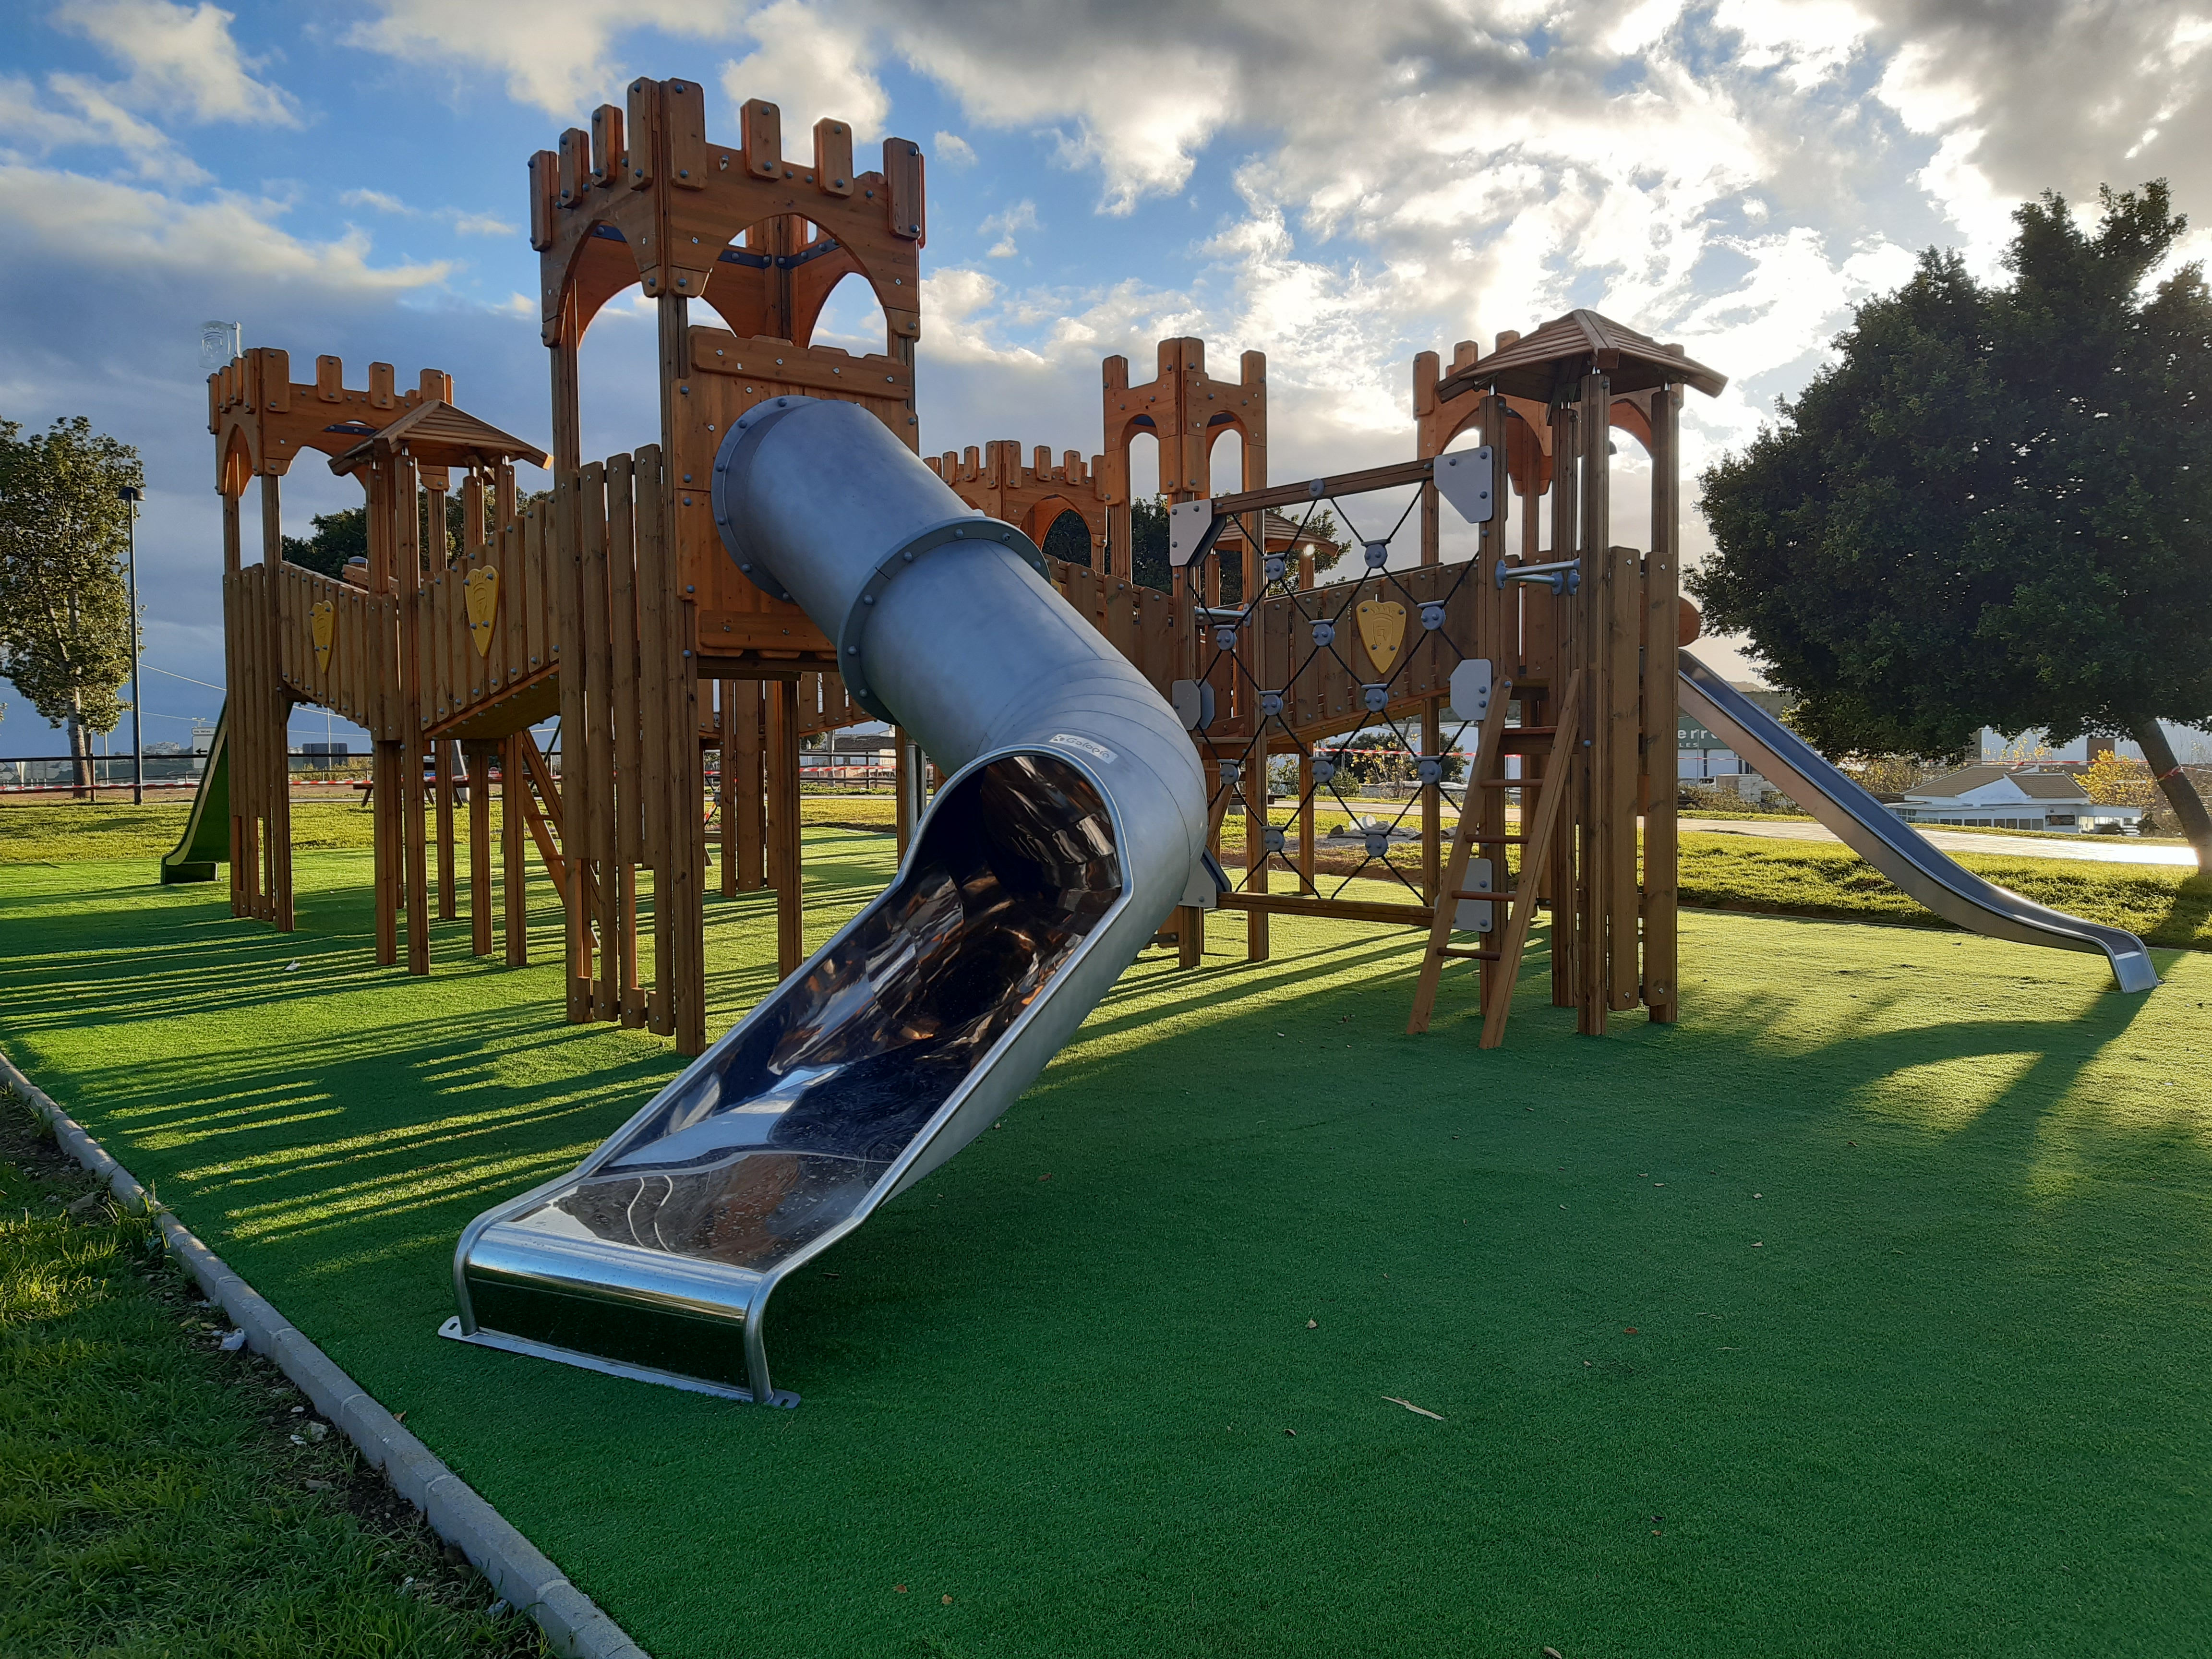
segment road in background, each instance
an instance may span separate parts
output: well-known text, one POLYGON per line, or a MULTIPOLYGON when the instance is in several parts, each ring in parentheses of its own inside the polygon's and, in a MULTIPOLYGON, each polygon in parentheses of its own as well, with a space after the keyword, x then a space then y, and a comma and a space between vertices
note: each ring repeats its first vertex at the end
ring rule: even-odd
MULTIPOLYGON (((1911 825, 1923 838, 1948 854, 1969 853, 2192 868, 2197 861, 2189 845, 2131 842, 2117 836, 2057 837, 1987 834, 1911 825)), ((1816 822, 1796 820, 1710 819, 1685 817, 1678 820, 1682 831, 1745 835, 1764 838, 1837 843, 1839 838, 1816 822)))

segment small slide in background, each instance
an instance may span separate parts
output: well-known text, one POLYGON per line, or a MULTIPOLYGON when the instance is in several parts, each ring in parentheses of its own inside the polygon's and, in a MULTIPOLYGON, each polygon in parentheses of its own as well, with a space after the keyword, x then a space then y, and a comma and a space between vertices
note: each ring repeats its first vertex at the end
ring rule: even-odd
POLYGON ((218 720, 185 830, 178 845, 162 858, 159 867, 161 884, 213 881, 219 864, 229 860, 227 750, 228 718, 227 702, 218 720))
POLYGON ((1799 738, 1686 651, 1680 654, 1681 707, 1907 895, 1960 927, 2000 939, 2105 955, 2121 991, 2148 992, 2160 981, 2140 939, 2124 930, 2099 925, 2045 907, 1974 875, 1952 860, 1799 738))

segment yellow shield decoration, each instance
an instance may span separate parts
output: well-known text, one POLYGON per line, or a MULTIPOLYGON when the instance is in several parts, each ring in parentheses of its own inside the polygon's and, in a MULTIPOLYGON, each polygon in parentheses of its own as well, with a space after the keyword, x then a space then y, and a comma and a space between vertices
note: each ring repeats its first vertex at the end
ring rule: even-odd
POLYGON ((1399 654, 1405 631, 1407 612, 1403 604, 1383 600, 1365 600, 1358 604, 1356 613, 1360 636, 1378 678, 1388 676, 1399 654))
POLYGON ((473 644, 480 655, 488 654, 498 598, 498 572, 489 565, 478 567, 467 576, 465 586, 466 607, 473 644))
POLYGON ((318 671, 327 671, 334 637, 335 608, 331 601, 322 601, 313 605, 310 611, 311 634, 318 671))

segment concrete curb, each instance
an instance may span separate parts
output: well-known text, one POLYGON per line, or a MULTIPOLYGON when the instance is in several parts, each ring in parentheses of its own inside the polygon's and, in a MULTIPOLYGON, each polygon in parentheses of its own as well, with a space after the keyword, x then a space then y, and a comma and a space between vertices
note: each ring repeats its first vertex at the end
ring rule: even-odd
POLYGON ((76 1122, 0 1053, 0 1083, 27 1101, 50 1124, 59 1144, 84 1167, 102 1178, 125 1207, 154 1216, 173 1255, 186 1267, 208 1296, 223 1307, 253 1350, 270 1358, 425 1517, 439 1535, 461 1549, 503 1598, 534 1619, 563 1659, 649 1659, 649 1656, 502 1516, 160 1204, 76 1122))

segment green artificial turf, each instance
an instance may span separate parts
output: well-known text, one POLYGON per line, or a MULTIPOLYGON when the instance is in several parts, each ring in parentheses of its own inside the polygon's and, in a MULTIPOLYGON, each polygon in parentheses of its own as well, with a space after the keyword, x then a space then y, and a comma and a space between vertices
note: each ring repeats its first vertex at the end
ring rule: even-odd
POLYGON ((0 1653, 93 1659, 438 1659, 539 1653, 540 1632, 511 1611, 489 1612, 495 1593, 464 1564, 456 1568, 413 1512, 267 1361, 219 1347, 226 1321, 165 1258, 149 1220, 119 1213, 97 1182, 35 1130, 27 1105, 0 1098, 0 1653))
MULTIPOLYGON (((2199 1650, 2212 1578, 2211 1125, 2203 1080, 2212 961, 2161 951, 2162 989, 2120 997, 2099 960, 1944 933, 1703 912, 1684 917, 1680 1026, 1622 1016, 1601 1042, 1546 1002, 1536 951, 1503 1051, 1480 1052, 1467 982, 1448 982, 1431 1034, 1402 1034, 1417 946, 1407 933, 1276 918, 1273 961, 1245 964, 1240 921, 1217 916, 1202 970, 1148 952, 1006 1121, 780 1292, 767 1328, 778 1382, 806 1397, 794 1413, 742 1407, 440 1340, 453 1237, 481 1207, 571 1165, 678 1069, 660 1040, 558 1022, 555 914, 540 884, 532 968, 472 963, 464 922, 441 926, 429 981, 372 967, 364 856, 302 854, 297 934, 231 920, 219 890, 154 887, 143 863, 0 871, 0 1034, 16 1059, 656 1655, 2167 1655, 2199 1650)), ((768 896, 708 904, 713 1028, 721 1030, 772 982, 768 896)), ((810 941, 844 919, 887 871, 882 836, 823 830, 809 836, 810 941)))

